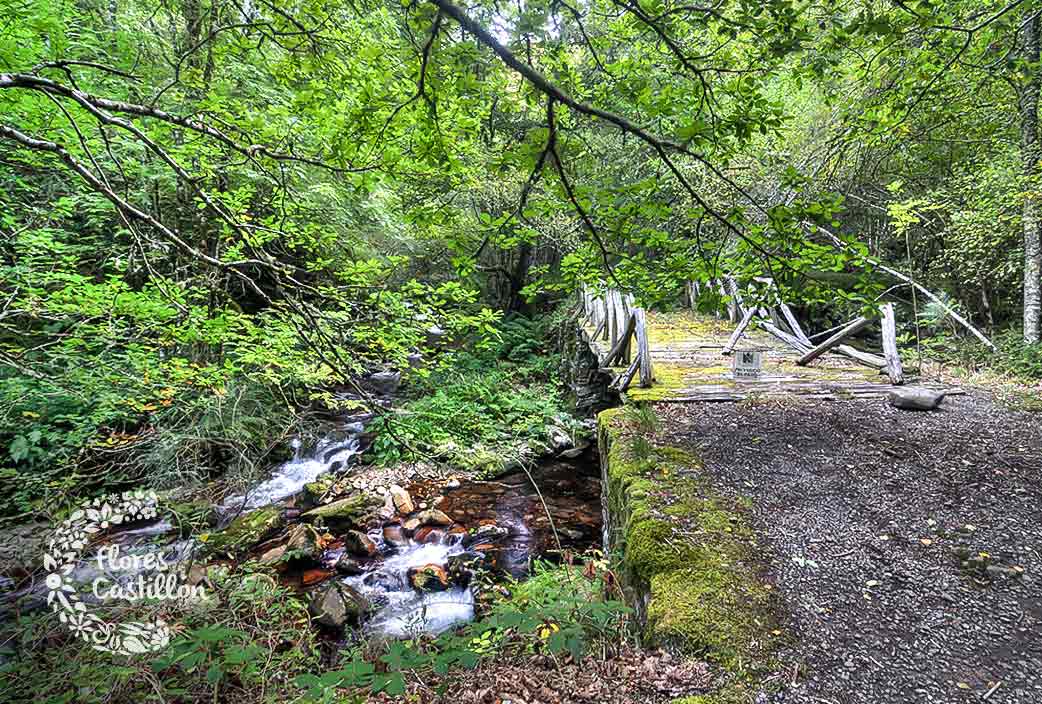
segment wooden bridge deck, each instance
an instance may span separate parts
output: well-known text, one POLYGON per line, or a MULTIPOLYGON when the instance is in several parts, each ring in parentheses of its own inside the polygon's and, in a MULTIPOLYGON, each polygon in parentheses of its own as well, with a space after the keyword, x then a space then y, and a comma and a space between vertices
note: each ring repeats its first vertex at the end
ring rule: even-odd
MULTIPOLYGON (((639 388, 635 383, 625 391, 625 400, 635 402, 672 402, 735 401, 751 398, 804 397, 822 399, 883 398, 892 387, 886 374, 838 354, 827 353, 807 366, 796 365, 800 353, 755 326, 750 326, 737 346, 737 350, 761 350, 763 357, 763 370, 758 380, 735 380, 732 373, 733 355, 724 355, 722 351, 735 327, 734 323, 705 316, 687 310, 668 313, 647 312, 647 327, 655 381, 651 388, 639 388)), ((608 341, 596 340, 591 345, 602 360, 608 350, 608 341)), ((587 329, 587 338, 595 331, 587 329)))

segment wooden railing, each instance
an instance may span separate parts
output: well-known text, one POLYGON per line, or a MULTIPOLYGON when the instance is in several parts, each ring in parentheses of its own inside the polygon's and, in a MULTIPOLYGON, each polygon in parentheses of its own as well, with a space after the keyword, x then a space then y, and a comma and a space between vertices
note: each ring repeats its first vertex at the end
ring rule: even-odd
POLYGON ((722 351, 725 355, 731 354, 751 324, 755 324, 801 354, 796 363, 804 367, 828 351, 834 351, 873 368, 885 370, 892 384, 899 385, 904 383, 904 374, 896 342, 896 324, 893 303, 879 305, 882 331, 882 356, 862 351, 841 342, 873 323, 873 318, 862 316, 836 327, 816 334, 807 335, 797 320, 790 307, 782 300, 779 290, 770 278, 760 277, 753 279, 766 289, 766 302, 749 307, 734 277, 723 277, 702 285, 692 282, 687 287, 689 300, 694 307, 698 298, 691 295, 705 288, 711 288, 719 293, 731 321, 738 324, 722 351), (825 341, 814 343, 815 338, 826 337, 825 341))
POLYGON ((609 351, 599 360, 601 367, 609 367, 626 365, 626 369, 616 377, 613 386, 617 391, 625 391, 639 371, 639 385, 644 388, 650 387, 653 382, 653 368, 648 337, 646 316, 643 308, 635 306, 633 297, 612 288, 603 288, 599 294, 585 287, 580 293, 580 302, 584 324, 592 326, 591 340, 605 342, 609 351))

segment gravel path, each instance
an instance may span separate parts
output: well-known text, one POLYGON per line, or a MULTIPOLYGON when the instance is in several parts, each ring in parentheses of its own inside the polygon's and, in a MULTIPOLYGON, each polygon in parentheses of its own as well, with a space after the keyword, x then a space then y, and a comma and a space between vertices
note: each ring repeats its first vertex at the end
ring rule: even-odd
POLYGON ((681 404, 658 406, 671 441, 698 448, 718 488, 752 499, 754 523, 763 538, 769 575, 782 597, 794 643, 782 655, 785 689, 760 701, 848 704, 946 703, 967 702, 1042 704, 1042 416, 1004 410, 977 396, 949 397, 940 411, 929 413, 900 412, 880 401, 681 404))

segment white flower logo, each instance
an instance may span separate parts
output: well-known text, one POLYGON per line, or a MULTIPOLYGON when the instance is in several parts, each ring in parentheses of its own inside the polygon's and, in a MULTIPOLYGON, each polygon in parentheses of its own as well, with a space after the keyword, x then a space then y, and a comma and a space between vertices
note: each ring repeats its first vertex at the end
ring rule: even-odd
POLYGON ((123 523, 154 518, 158 515, 158 498, 154 492, 138 490, 98 498, 91 501, 83 508, 75 511, 60 524, 50 542, 48 551, 44 557, 44 567, 48 572, 45 582, 48 591, 47 603, 74 635, 91 644, 93 648, 106 652, 125 654, 137 654, 155 651, 165 647, 170 641, 171 631, 165 622, 158 619, 150 623, 129 623, 117 625, 106 622, 94 614, 90 614, 68 578, 88 543, 91 535, 123 523))

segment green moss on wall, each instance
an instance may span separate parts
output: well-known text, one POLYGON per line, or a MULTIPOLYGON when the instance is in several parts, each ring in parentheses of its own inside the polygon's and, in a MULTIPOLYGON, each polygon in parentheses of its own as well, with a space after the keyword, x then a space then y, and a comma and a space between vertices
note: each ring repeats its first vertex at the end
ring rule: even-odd
MULTIPOLYGON (((769 587, 759 578, 754 536, 742 514, 748 507, 748 501, 726 499, 714 492, 704 474, 702 460, 690 450, 663 445, 636 427, 633 413, 614 408, 599 415, 599 433, 606 500, 609 547, 618 558, 619 571, 628 596, 642 622, 642 637, 648 645, 664 647, 674 652, 701 656, 725 669, 744 693, 744 682, 768 663, 774 625, 769 587)), ((708 698, 705 703, 733 701, 708 698)))

